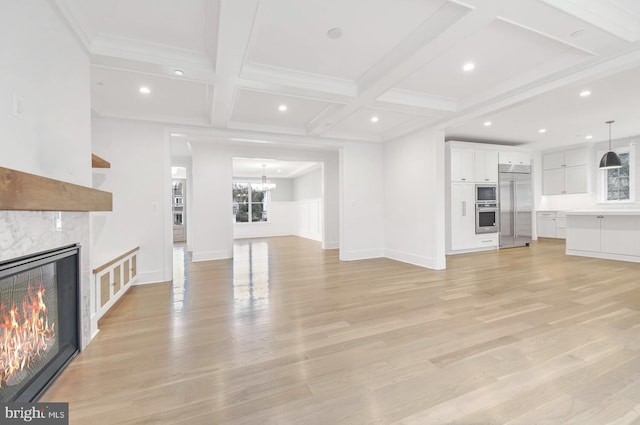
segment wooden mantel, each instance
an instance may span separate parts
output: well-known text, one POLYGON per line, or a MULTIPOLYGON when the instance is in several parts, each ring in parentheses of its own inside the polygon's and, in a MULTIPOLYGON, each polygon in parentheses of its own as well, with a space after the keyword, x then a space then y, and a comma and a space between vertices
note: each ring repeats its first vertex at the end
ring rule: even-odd
POLYGON ((112 193, 69 183, 1 167, 0 168, 0 210, 47 211, 112 211, 112 193))

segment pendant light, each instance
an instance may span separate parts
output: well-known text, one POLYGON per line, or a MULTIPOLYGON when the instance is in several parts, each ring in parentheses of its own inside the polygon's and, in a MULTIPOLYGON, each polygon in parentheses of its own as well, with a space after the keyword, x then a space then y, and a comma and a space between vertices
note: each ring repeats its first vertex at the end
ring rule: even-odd
POLYGON ((276 188, 276 185, 273 183, 269 183, 267 182, 266 171, 266 165, 264 164, 262 165, 263 169, 263 173, 261 183, 261 190, 266 191, 268 191, 276 188))
POLYGON ((608 169, 621 168, 622 166, 620 158, 611 148, 611 125, 615 121, 608 121, 605 123, 609 125, 609 151, 604 154, 600 162, 599 169, 608 169))

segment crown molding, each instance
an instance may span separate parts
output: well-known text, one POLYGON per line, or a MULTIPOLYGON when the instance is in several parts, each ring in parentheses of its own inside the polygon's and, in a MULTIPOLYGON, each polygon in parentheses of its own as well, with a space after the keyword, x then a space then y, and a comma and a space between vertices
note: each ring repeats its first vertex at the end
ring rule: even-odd
POLYGON ((88 54, 91 50, 92 39, 94 35, 89 26, 76 9, 68 0, 49 0, 49 2, 52 6, 64 20, 85 50, 88 54))
POLYGON ((453 112, 457 111, 457 101, 455 99, 407 90, 393 88, 388 90, 377 98, 376 101, 394 104, 417 107, 426 109, 430 109, 438 111, 453 112))
POLYGON ((181 65, 188 64, 193 67, 213 70, 213 61, 207 54, 195 51, 159 44, 153 43, 107 34, 99 34, 93 40, 91 47, 91 54, 97 55, 107 56, 124 59, 162 64, 169 66, 181 65))
POLYGON ((612 1, 592 0, 541 0, 545 3, 557 9, 574 16, 584 21, 600 28, 619 38, 629 42, 634 42, 640 40, 640 16, 629 13, 629 11, 612 1))
POLYGON ((334 94, 346 97, 353 97, 357 96, 357 86, 354 81, 300 71, 260 64, 251 64, 243 66, 241 77, 245 79, 266 82, 277 85, 293 87, 301 89, 324 93, 334 94))

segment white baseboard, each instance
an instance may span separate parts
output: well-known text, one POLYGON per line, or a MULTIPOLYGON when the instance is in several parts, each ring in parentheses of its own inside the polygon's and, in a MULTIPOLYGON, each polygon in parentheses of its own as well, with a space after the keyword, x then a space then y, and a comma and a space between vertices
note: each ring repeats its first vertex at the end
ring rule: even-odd
POLYGON ((145 284, 161 282, 166 281, 165 274, 163 270, 153 270, 155 271, 141 272, 137 274, 135 282, 132 284, 137 285, 141 285, 145 284))
POLYGON ((323 247, 323 249, 327 250, 332 249, 339 249, 340 245, 339 241, 335 241, 333 242, 324 242, 323 247))
POLYGON ((233 253, 232 250, 220 250, 218 251, 211 251, 193 252, 192 257, 192 262, 208 261, 225 259, 229 259, 233 257, 233 253))
POLYGON ((378 258, 384 257, 384 254, 382 250, 374 249, 376 250, 366 250, 350 251, 340 250, 340 261, 351 261, 367 259, 378 258))
POLYGON ((595 258, 609 260, 615 260, 620 261, 633 262, 637 263, 640 262, 640 257, 636 256, 632 256, 626 255, 598 252, 583 251, 577 250, 566 249, 566 255, 578 256, 595 258))
POLYGON ((445 268, 440 265, 436 264, 433 257, 427 256, 422 256, 409 253, 401 251, 393 250, 386 250, 385 253, 387 258, 406 263, 430 269, 440 270, 445 268))

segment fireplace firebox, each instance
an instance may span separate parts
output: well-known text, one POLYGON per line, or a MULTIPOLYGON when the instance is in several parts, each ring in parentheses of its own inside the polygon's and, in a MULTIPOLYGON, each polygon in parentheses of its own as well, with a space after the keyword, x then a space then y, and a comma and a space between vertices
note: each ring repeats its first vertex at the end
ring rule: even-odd
POLYGON ((23 401, 36 401, 47 388, 78 353, 80 345, 79 326, 79 246, 72 245, 61 248, 11 260, 0 264, 0 402, 23 401))

